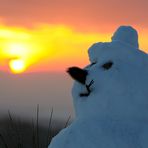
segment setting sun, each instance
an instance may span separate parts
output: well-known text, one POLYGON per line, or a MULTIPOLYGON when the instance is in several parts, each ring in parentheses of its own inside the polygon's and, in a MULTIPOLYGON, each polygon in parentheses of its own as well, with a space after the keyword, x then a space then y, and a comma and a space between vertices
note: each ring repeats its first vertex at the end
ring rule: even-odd
MULTIPOLYGON (((38 26, 32 29, 17 27, 11 27, 0 24, 0 70, 9 71, 14 74, 19 73, 26 72, 30 72, 39 71, 37 72, 46 71, 65 71, 66 68, 74 64, 78 65, 82 67, 88 63, 87 53, 87 49, 94 43, 100 41, 106 42, 110 41, 110 36, 113 34, 105 32, 104 33, 94 32, 79 32, 73 29, 68 26, 62 25, 52 25, 46 24, 38 26), (79 58, 82 57, 82 59, 79 58)), ((144 35, 139 39, 140 44, 143 49, 147 49, 148 46, 147 41, 148 36, 147 35, 147 31, 144 32, 146 33, 140 32, 144 35)))
POLYGON ((20 73, 24 72, 26 68, 25 64, 23 60, 18 59, 16 60, 11 60, 9 63, 10 68, 13 73, 20 73))

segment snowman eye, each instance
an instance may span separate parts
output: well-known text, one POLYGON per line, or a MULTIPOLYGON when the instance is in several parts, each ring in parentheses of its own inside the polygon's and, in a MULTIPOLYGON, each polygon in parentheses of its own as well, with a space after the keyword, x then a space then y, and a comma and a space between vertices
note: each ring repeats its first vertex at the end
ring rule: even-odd
POLYGON ((106 70, 110 69, 112 67, 113 63, 113 62, 110 61, 102 65, 102 69, 103 68, 106 70))

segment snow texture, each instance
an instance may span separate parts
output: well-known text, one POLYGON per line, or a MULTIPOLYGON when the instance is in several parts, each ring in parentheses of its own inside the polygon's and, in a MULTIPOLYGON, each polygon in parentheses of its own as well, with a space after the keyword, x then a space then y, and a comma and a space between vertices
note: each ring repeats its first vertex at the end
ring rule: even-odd
POLYGON ((148 148, 148 55, 139 49, 138 40, 138 35, 136 30, 129 26, 120 26, 114 34, 111 42, 103 42, 96 43, 91 46, 88 51, 91 64, 83 68, 88 71, 86 82, 87 85, 93 80, 94 82, 91 86, 91 92, 88 96, 84 97, 80 96, 80 93, 87 91, 85 85, 75 81, 72 91, 74 107, 76 115, 76 119, 74 121, 71 125, 60 132, 52 141, 48 148, 148 148))

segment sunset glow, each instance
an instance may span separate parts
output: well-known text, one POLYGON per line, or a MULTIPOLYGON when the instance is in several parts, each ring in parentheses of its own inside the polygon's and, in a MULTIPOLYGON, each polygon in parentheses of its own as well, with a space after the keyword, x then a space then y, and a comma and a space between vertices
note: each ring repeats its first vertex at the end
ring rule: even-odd
MULTIPOLYGON (((66 68, 72 65, 82 66, 86 65, 89 61, 88 62, 87 50, 93 43, 103 41, 110 41, 111 33, 96 33, 98 32, 93 33, 79 32, 74 30, 67 26, 61 25, 45 25, 45 24, 32 29, 28 29, 17 27, 10 27, 2 25, 0 27, 0 70, 9 68, 7 69, 12 73, 18 73, 38 71, 65 71, 66 68)), ((148 36, 142 32, 140 38, 140 44, 143 50, 148 47, 147 40, 148 36)))
POLYGON ((43 72, 63 72, 70 66, 77 66, 82 67, 89 63, 87 52, 89 47, 96 42, 107 42, 111 40, 112 33, 121 25, 129 25, 135 28, 138 32, 140 49, 148 52, 148 20, 145 18, 148 18, 148 1, 144 0, 138 1, 134 1, 124 0, 126 1, 112 0, 108 1, 104 0, 88 0, 84 2, 83 0, 63 0, 65 1, 58 0, 54 1, 46 0, 30 0, 26 1, 12 0, 8 2, 7 0, 1 0, 0 11, 0 71, 9 72, 13 73, 9 65, 11 61, 20 59, 24 61, 25 65, 25 69, 22 73, 43 72))

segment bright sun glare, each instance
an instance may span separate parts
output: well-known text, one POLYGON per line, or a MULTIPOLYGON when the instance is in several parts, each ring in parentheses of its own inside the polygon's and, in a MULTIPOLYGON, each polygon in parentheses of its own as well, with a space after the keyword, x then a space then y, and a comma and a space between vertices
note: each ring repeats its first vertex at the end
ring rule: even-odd
POLYGON ((11 60, 9 63, 10 68, 13 73, 20 73, 24 72, 26 68, 25 65, 24 61, 20 59, 15 59, 17 60, 11 60))
MULTIPOLYGON (((31 71, 64 71, 66 67, 68 67, 74 63, 83 66, 88 62, 87 53, 86 51, 92 43, 100 41, 106 42, 110 41, 111 34, 106 32, 106 33, 90 32, 90 33, 77 32, 68 26, 60 25, 51 25, 47 24, 35 27, 34 29, 30 29, 18 27, 10 27, 0 24, 0 70, 8 71, 10 70, 13 74, 26 72, 31 71)), ((148 36, 147 36, 148 33, 143 37, 140 43, 143 47, 145 50, 148 46, 147 40, 148 36)))

